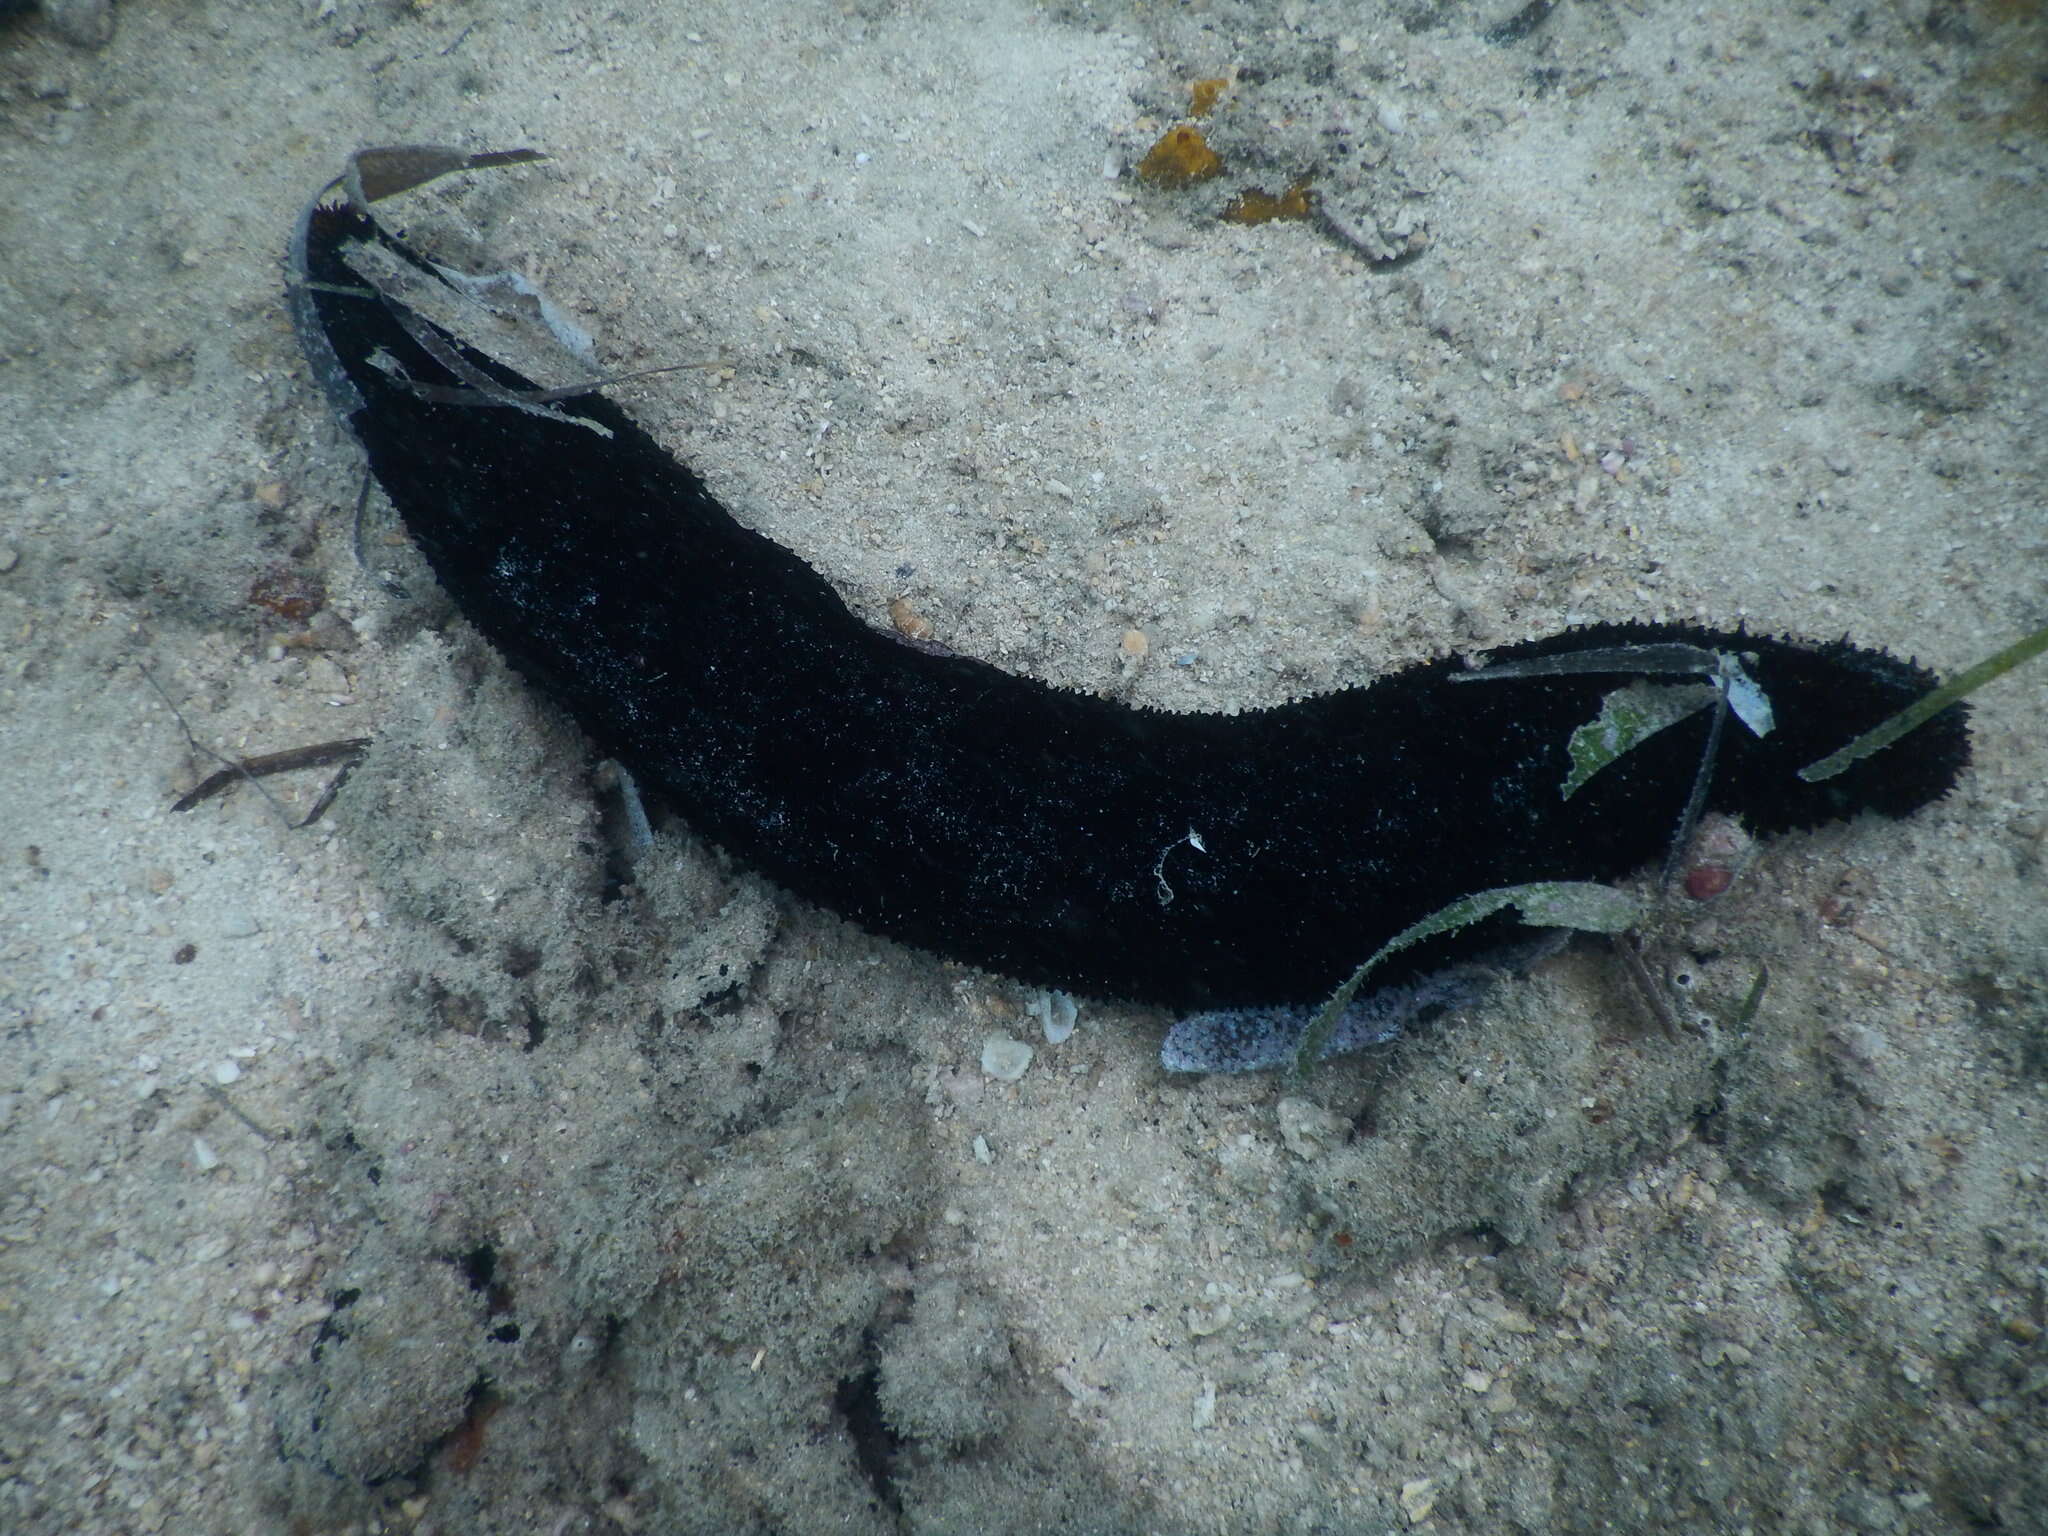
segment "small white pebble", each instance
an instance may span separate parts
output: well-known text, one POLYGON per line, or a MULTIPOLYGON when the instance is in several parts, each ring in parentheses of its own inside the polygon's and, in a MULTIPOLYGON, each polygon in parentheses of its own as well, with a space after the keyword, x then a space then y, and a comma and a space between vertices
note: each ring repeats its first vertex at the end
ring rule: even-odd
POLYGON ((972 1143, 973 1154, 978 1163, 990 1166, 994 1160, 992 1150, 984 1135, 977 1135, 972 1143))
POLYGON ((981 1054, 981 1066, 984 1074, 1002 1081, 1013 1082, 1020 1080, 1029 1068, 1034 1055, 1033 1047, 1025 1043, 1003 1035, 990 1035, 984 1042, 981 1054))
POLYGON ((243 938, 255 936, 261 931, 259 926, 253 917, 246 913, 229 913, 223 917, 220 930, 223 937, 232 938, 243 938))
POLYGON ((1078 1019, 1078 1004, 1072 996, 1064 992, 1048 990, 1039 994, 1027 1007, 1026 1011, 1040 1021, 1042 1032, 1048 1044, 1063 1044, 1073 1033, 1078 1019))
POLYGON ((221 1159, 204 1138, 194 1136, 192 1144, 192 1160, 196 1169, 202 1173, 210 1171, 220 1163, 221 1159))
POLYGON ((224 1086, 232 1084, 239 1080, 243 1074, 239 1065, 231 1060, 224 1060, 215 1064, 212 1070, 212 1076, 215 1083, 224 1086))

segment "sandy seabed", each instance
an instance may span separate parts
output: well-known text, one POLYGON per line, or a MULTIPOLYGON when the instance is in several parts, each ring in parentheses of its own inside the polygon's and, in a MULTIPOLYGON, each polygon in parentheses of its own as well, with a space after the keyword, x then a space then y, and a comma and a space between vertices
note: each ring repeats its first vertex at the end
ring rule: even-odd
POLYGON ((1243 709, 1587 620, 1654 618, 1858 639, 1953 671, 2048 621, 2043 429, 2048 289, 2048 24, 2035 4, 1561 4, 1516 36, 1511 9, 1457 4, 903 5, 138 4, 91 50, 17 6, 0 25, 0 1528, 40 1532, 2048 1531, 2048 740, 2039 668, 1981 696, 1974 770, 1932 811, 1781 841, 1663 953, 1682 1031, 1648 1028, 1605 952, 1574 950, 1471 1013, 1309 1079, 1172 1077, 1158 1067, 1159 1014, 1086 1002, 1071 1039, 1044 1042, 1026 989, 875 940, 766 886, 676 823, 623 874, 615 790, 580 738, 463 626, 374 497, 355 553, 359 464, 302 365, 281 301, 283 246, 301 203, 360 144, 536 145, 548 163, 430 190, 407 208, 449 260, 525 273, 595 336, 606 369, 709 363, 614 391, 745 519, 826 571, 857 611, 1049 681, 1172 709, 1243 709), (325 816, 297 829, 331 768, 169 812, 214 760, 360 735, 373 743, 325 816), (1230 82, 1203 126, 1224 173, 1179 190, 1131 174, 1208 77, 1230 82), (1220 220, 1230 197, 1307 178, 1341 230, 1220 220), (1018 1082, 981 1071, 992 1035, 1037 1044, 1018 1082))

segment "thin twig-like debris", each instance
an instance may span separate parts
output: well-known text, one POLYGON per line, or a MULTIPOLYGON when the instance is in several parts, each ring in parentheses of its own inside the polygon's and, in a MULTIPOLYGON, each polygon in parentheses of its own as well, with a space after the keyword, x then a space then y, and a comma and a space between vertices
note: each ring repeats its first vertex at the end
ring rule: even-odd
POLYGON ((331 803, 350 770, 372 743, 370 737, 335 740, 242 759, 223 759, 226 765, 208 776, 171 806, 174 812, 185 812, 243 780, 253 781, 272 774, 342 762, 347 766, 328 787, 306 817, 292 826, 302 827, 314 821, 331 803))

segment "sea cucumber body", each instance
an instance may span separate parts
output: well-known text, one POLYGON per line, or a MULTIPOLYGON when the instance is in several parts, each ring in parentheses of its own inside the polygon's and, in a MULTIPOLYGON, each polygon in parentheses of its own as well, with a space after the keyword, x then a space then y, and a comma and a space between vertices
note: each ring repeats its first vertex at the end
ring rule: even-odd
MULTIPOLYGON (((1662 733, 1564 800, 1567 737, 1621 680, 1606 675, 1457 684, 1458 660, 1432 660, 1359 687, 1236 715, 1172 713, 1124 706, 906 644, 857 620, 823 578, 792 553, 738 523, 695 476, 602 395, 580 394, 552 408, 612 434, 529 411, 420 397, 404 381, 459 385, 397 321, 392 302, 327 289, 362 286, 340 256, 345 242, 374 238, 370 221, 347 207, 316 207, 307 228, 300 328, 317 327, 308 349, 372 468, 452 600, 515 668, 698 829, 787 888, 880 934, 1038 984, 1186 1009, 1315 1002, 1388 937, 1460 895, 1521 881, 1617 879, 1662 855, 1678 820, 1704 743, 1705 716, 1662 733)), ((1598 626, 1503 649, 1502 659, 1663 639, 1740 651, 1776 705, 1779 727, 1766 739, 1729 729, 1709 804, 1770 833, 1871 809, 1901 816, 1945 791, 1968 752, 1961 712, 1826 784, 1803 785, 1793 773, 1926 690, 1927 674, 1878 651, 1673 626, 1598 626)), ((1398 956, 1388 982, 1500 942, 1502 925, 1489 924, 1398 956)), ((512 390, 532 384, 465 348, 466 360, 512 390)))

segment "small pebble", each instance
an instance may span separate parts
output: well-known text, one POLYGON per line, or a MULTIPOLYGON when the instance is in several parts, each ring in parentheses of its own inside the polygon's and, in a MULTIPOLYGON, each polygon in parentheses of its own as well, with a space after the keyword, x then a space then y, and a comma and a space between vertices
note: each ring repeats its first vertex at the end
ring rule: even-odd
POLYGON ((1432 1478, 1421 1478, 1404 1483, 1400 1489, 1399 1500, 1402 1510, 1411 1524, 1419 1524, 1428 1517, 1433 1510, 1438 1492, 1438 1482, 1432 1478))
POLYGON ((914 640, 930 640, 933 635, 933 628, 929 621, 919 614, 906 598, 899 597, 891 601, 888 611, 892 624, 899 634, 914 640))
POLYGON ((1233 1319, 1234 1310, 1228 1301, 1219 1301, 1212 1307, 1206 1309, 1193 1307, 1187 1308, 1186 1325, 1190 1335, 1198 1338, 1211 1336, 1226 1328, 1233 1319))
POLYGON ((212 1076, 215 1083, 222 1086, 233 1084, 240 1079, 243 1074, 238 1064, 231 1060, 224 1060, 215 1064, 212 1070, 212 1076))
POLYGON ((1343 1144, 1348 1127, 1339 1117, 1310 1101, 1294 1097, 1283 1097, 1276 1106, 1279 1129, 1284 1143, 1293 1154, 1304 1160, 1312 1160, 1325 1151, 1343 1144))
POLYGON ((207 1172, 218 1166, 221 1160, 218 1155, 205 1139, 195 1136, 192 1145, 192 1162, 199 1172, 207 1172))
POLYGON ((19 562, 19 552, 11 546, 0 546, 0 574, 11 573, 17 566, 19 562))
POLYGON ((314 655, 307 661, 306 680, 309 691, 332 698, 347 696, 349 690, 349 683, 346 675, 338 665, 326 656, 314 655))
POLYGON ((1075 999, 1067 993, 1049 990, 1039 994, 1027 1008, 1027 1013, 1039 1019, 1046 1043, 1058 1045, 1065 1042, 1074 1032, 1078 1017, 1078 1005, 1075 999))
POLYGON ((974 1139, 972 1146, 974 1156, 977 1161, 984 1165, 991 1165, 994 1160, 992 1150, 985 1137, 978 1134, 974 1139))
POLYGON ((1025 1043, 1003 1035, 990 1035, 984 1042, 981 1054, 981 1066, 985 1074, 1000 1081, 1013 1082, 1020 1080, 1029 1068, 1034 1055, 1033 1047, 1025 1043))
POLYGON ((261 931, 254 918, 246 913, 229 913, 222 918, 221 932, 224 937, 233 938, 243 938, 255 936, 261 931))

